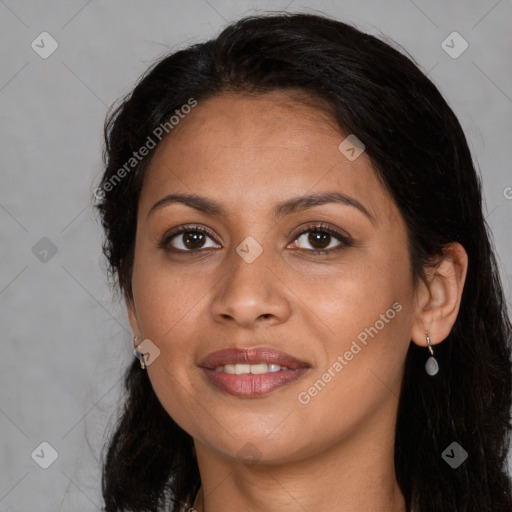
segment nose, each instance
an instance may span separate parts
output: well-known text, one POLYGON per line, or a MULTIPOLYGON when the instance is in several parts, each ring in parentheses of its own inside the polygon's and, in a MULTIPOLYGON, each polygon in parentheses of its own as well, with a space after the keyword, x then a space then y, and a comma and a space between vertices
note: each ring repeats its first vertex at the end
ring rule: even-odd
POLYGON ((234 250, 232 255, 226 260, 221 279, 211 305, 212 314, 216 322, 231 324, 246 328, 254 328, 261 324, 270 325, 275 325, 286 321, 290 315, 291 307, 286 285, 277 275, 276 265, 272 268, 272 256, 264 251, 253 261, 249 263, 234 250))

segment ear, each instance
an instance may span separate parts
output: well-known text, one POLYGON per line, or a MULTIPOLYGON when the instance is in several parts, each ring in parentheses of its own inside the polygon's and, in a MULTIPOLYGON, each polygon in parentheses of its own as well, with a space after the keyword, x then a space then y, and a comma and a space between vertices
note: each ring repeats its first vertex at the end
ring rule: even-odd
POLYGON ((134 336, 140 336, 140 329, 138 321, 134 302, 132 298, 125 295, 125 300, 127 308, 127 312, 130 325, 134 336))
POLYGON ((440 259, 436 264, 425 268, 426 278, 419 283, 416 293, 416 316, 411 334, 412 341, 419 346, 426 346, 426 332, 429 332, 430 340, 433 345, 442 342, 449 334, 456 320, 458 314, 468 266, 468 257, 464 248, 458 243, 454 242, 446 246, 440 259))

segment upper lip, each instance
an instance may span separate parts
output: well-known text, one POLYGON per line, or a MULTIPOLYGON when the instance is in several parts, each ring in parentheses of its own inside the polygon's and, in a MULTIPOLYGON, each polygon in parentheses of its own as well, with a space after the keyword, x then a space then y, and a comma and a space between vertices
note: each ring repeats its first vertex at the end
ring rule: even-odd
POLYGON ((268 347, 259 347, 250 349, 232 348, 223 349, 209 354, 199 363, 200 367, 211 369, 228 364, 256 364, 261 363, 274 364, 286 367, 290 369, 309 368, 309 365, 305 362, 301 361, 287 353, 275 350, 268 347))

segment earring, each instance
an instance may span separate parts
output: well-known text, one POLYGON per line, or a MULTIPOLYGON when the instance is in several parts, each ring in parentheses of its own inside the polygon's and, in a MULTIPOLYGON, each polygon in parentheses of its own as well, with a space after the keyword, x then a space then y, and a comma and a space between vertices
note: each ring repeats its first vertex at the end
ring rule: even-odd
POLYGON ((426 335, 427 346, 431 354, 431 355, 426 362, 425 367, 426 373, 431 376, 433 376, 437 374, 439 370, 439 366, 437 361, 433 355, 433 350, 430 344, 430 339, 428 331, 427 330, 426 335))
MULTIPOLYGON (((134 354, 137 359, 139 359, 141 368, 144 370, 145 368, 144 354, 140 353, 136 348, 134 350, 134 354)), ((134 347, 135 347, 137 346, 138 342, 138 336, 135 336, 134 339, 134 347)))

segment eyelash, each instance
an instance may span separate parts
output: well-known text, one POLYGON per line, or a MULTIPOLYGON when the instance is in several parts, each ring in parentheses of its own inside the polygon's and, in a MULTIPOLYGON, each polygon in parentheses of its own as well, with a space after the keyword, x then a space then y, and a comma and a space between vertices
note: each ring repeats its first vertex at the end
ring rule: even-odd
MULTIPOLYGON (((325 250, 317 249, 297 249, 311 254, 320 255, 324 255, 329 254, 347 247, 350 247, 353 243, 350 237, 345 235, 323 223, 315 223, 317 224, 308 225, 294 236, 292 243, 304 234, 309 232, 320 233, 325 233, 330 235, 337 239, 341 244, 333 248, 325 250)), ((197 232, 207 235, 211 238, 218 244, 213 233, 203 227, 194 225, 190 225, 177 228, 164 236, 157 247, 173 252, 186 253, 192 253, 201 252, 203 249, 190 250, 184 251, 180 249, 169 249, 168 246, 172 239, 184 233, 197 232)))

